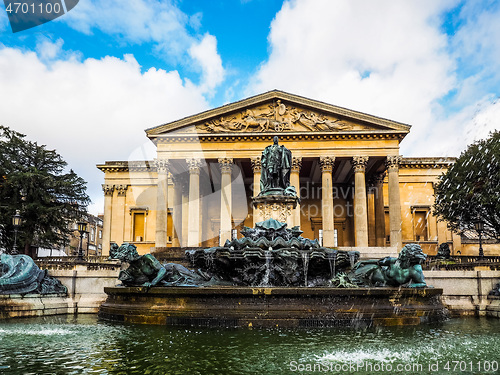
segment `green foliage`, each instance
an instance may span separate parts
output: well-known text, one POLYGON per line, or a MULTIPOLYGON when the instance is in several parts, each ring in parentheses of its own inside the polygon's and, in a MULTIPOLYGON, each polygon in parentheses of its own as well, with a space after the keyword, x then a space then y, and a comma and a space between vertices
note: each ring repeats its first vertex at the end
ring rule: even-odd
POLYGON ((484 233, 493 238, 500 240, 500 131, 491 132, 489 139, 479 141, 469 146, 460 156, 457 160, 441 178, 436 189, 434 211, 442 220, 446 220, 450 229, 458 233, 464 230, 474 230, 474 223, 480 218, 484 224, 484 233))
POLYGON ((72 171, 64 172, 67 164, 55 150, 48 150, 34 142, 26 140, 25 136, 6 127, 0 125, 0 226, 0 248, 11 249, 13 242, 13 234, 12 217, 18 209, 22 217, 22 225, 19 230, 18 245, 20 249, 31 246, 50 247, 63 244, 67 239, 70 224, 81 217, 90 200, 86 192, 86 182, 72 171))

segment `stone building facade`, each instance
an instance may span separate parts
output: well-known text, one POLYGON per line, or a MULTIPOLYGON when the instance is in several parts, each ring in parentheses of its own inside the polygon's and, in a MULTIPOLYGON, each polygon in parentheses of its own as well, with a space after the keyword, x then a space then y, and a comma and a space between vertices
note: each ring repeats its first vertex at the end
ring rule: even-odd
POLYGON ((411 129, 408 125, 279 91, 272 91, 146 130, 147 136, 157 147, 157 158, 151 161, 107 162, 97 166, 104 174, 105 207, 103 225, 103 254, 107 254, 111 242, 132 242, 144 253, 170 247, 212 247, 239 233, 243 226, 252 226, 267 215, 251 202, 260 191, 261 153, 278 135, 280 144, 291 150, 293 158, 290 181, 300 195, 301 201, 295 208, 276 207, 271 209, 281 210, 289 226, 300 225, 304 237, 321 239, 324 246, 344 248, 356 247, 364 256, 394 254, 407 242, 419 242, 426 253, 435 254, 439 243, 448 242, 454 253, 462 250, 461 238, 447 230, 445 223, 437 221, 432 212, 434 186, 440 176, 453 162, 453 158, 403 158, 399 151, 400 144, 411 129))

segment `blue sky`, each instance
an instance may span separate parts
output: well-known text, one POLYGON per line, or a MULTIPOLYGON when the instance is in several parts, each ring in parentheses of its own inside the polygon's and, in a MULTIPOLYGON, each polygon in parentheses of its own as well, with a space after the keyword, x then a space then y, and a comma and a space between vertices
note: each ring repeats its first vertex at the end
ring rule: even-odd
POLYGON ((72 11, 54 21, 15 34, 11 31, 4 7, 0 4, 0 122, 59 152, 74 170, 88 181, 89 192, 94 202, 90 209, 93 213, 102 212, 102 174, 94 166, 107 160, 128 160, 154 157, 154 150, 144 134, 144 129, 269 90, 277 89, 413 125, 411 132, 401 144, 401 154, 405 156, 457 156, 473 140, 486 137, 489 131, 500 128, 500 1, 418 0, 292 0, 288 1, 268 0, 81 0, 72 11))

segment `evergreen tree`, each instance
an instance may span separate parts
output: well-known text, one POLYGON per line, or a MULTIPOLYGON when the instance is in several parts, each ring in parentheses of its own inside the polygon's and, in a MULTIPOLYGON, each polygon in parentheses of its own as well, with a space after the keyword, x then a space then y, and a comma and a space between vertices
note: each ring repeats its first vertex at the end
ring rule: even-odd
POLYGON ((55 150, 47 150, 45 146, 26 140, 24 135, 0 125, 0 247, 9 251, 13 248, 14 232, 12 217, 18 209, 22 217, 22 224, 19 229, 17 241, 18 249, 25 249, 24 253, 28 254, 32 246, 49 248, 60 245, 67 241, 68 235, 72 231, 69 226, 76 220, 81 219, 90 200, 86 192, 86 182, 72 171, 65 172, 67 164, 55 150))
POLYGON ((474 223, 480 220, 484 222, 484 233, 493 238, 500 240, 500 131, 494 131, 487 140, 481 140, 469 146, 441 178, 436 188, 434 210, 441 220, 446 220, 450 229, 458 233, 464 230, 474 230, 474 223))

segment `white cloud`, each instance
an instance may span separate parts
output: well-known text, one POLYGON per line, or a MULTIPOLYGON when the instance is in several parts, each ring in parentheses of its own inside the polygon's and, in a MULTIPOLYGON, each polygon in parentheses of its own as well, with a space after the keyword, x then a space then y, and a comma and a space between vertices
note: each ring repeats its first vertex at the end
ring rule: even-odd
POLYGON ((484 102, 478 105, 472 120, 467 122, 465 134, 470 134, 471 136, 470 140, 475 141, 487 138, 492 131, 496 130, 500 130, 500 99, 497 98, 492 101, 488 97, 484 102))
MULTIPOLYGON (((131 54, 123 58, 107 57, 100 60, 88 59, 83 61, 73 58, 45 63, 35 52, 23 52, 17 49, 4 47, 0 49, 0 123, 28 135, 28 138, 56 149, 76 172, 89 182, 89 192, 93 198, 99 200, 102 196, 100 185, 103 181, 103 174, 95 168, 96 164, 109 160, 127 160, 131 151, 147 142, 144 129, 199 112, 208 106, 199 88, 191 83, 184 83, 177 71, 165 71, 152 68, 142 74, 139 64, 131 54)), ((45 44, 38 49, 45 52, 52 48, 45 44)), ((94 212, 103 210, 98 201, 98 205, 93 207, 94 212)))
POLYGON ((483 89, 497 90, 500 83, 500 24, 498 20, 500 16, 500 2, 487 3, 478 1, 465 2, 460 14, 460 19, 463 24, 451 40, 451 45, 454 56, 460 63, 467 75, 463 78, 467 83, 456 98, 456 105, 462 105, 476 99, 484 94, 483 89))
POLYGON ((189 54, 202 70, 201 87, 204 92, 209 92, 212 90, 222 82, 225 74, 221 59, 217 52, 217 42, 216 38, 209 34, 206 34, 203 38, 200 43, 192 45, 189 50, 189 54))
POLYGON ((62 49, 64 42, 60 37, 56 42, 53 42, 49 39, 45 37, 41 37, 38 42, 36 46, 36 51, 40 59, 44 61, 49 61, 54 59, 60 56, 63 50, 62 49))
POLYGON ((202 36, 195 33, 201 26, 202 15, 199 13, 189 16, 184 13, 171 1, 147 0, 133 0, 127 1, 125 6, 122 0, 89 0, 81 3, 63 19, 70 27, 87 34, 91 34, 95 28, 109 35, 116 36, 125 43, 153 43, 153 48, 159 57, 171 63, 184 64, 194 69, 202 68, 207 89, 213 89, 214 85, 222 82, 224 70, 216 48, 217 44, 215 37, 208 34, 202 36))
MULTIPOLYGON (((402 144, 402 154, 416 156, 421 155, 430 149, 442 151, 456 150, 455 144, 449 143, 453 135, 446 137, 434 137, 437 125, 449 129, 451 119, 460 120, 454 123, 454 134, 462 134, 474 115, 470 110, 483 101, 488 92, 478 86, 484 81, 483 76, 469 75, 467 80, 457 79, 458 53, 452 49, 455 44, 440 28, 441 15, 459 3, 455 1, 415 1, 325 0, 297 0, 286 2, 272 23, 269 38, 271 52, 268 61, 263 63, 247 91, 251 94, 277 88, 349 108, 413 125, 411 132, 402 144), (455 89, 457 98, 464 97, 462 113, 450 113, 439 101, 455 89)), ((487 22, 473 33, 464 29, 461 43, 469 45, 470 50, 475 50, 482 40, 487 39, 495 52, 485 49, 481 63, 488 62, 498 69, 500 35, 496 29, 500 28, 492 15, 486 14, 477 18, 477 22, 487 22), (492 31, 499 37, 486 37, 492 31)))

